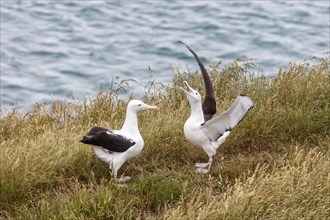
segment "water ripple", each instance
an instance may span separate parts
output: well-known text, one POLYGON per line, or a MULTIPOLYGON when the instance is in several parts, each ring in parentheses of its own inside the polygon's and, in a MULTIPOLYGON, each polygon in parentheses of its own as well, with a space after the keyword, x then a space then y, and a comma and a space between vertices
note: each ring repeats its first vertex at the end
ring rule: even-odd
POLYGON ((138 81, 130 90, 138 98, 143 94, 145 86, 151 78, 147 67, 151 66, 155 79, 165 84, 171 82, 172 76, 171 67, 180 65, 185 69, 187 63, 190 70, 198 70, 197 65, 189 52, 176 41, 181 40, 189 44, 197 51, 205 65, 222 60, 226 63, 242 55, 256 58, 257 69, 263 69, 267 75, 275 74, 279 67, 287 65, 290 61, 300 61, 311 55, 322 55, 329 50, 329 19, 330 6, 328 1, 273 1, 173 1, 169 2, 163 1, 127 2, 115 1, 40 1, 5 0, 1 2, 0 48, 1 64, 1 107, 7 107, 12 104, 19 104, 25 108, 36 102, 64 101, 74 95, 77 99, 96 94, 96 89, 102 84, 109 86, 115 76, 119 76, 123 79, 132 78, 138 81))

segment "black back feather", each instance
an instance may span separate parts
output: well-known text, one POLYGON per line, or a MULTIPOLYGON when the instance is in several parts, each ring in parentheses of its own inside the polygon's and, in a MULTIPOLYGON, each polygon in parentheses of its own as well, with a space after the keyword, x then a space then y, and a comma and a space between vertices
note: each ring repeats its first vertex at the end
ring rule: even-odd
POLYGON ((88 134, 81 139, 80 142, 87 144, 101 147, 108 150, 112 152, 124 152, 128 150, 131 146, 135 145, 135 142, 130 139, 125 138, 124 136, 112 133, 110 130, 100 127, 93 127, 88 133, 88 134))

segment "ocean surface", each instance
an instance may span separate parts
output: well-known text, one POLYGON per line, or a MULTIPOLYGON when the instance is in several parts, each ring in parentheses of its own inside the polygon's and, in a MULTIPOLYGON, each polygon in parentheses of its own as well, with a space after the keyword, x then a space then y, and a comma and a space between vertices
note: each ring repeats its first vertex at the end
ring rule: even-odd
POLYGON ((312 55, 325 57, 330 48, 329 37, 330 6, 328 0, 316 0, 312 1, 298 0, 276 1, 265 0, 245 1, 156 1, 102 1, 98 0, 86 1, 25 0, 1 0, 1 51, 1 76, 0 101, 2 110, 8 110, 14 106, 18 106, 22 109, 29 109, 35 102, 71 101, 73 96, 76 101, 88 96, 94 97, 101 84, 106 91, 114 80, 118 82, 125 79, 135 79, 135 83, 130 83, 130 92, 138 99, 147 89, 146 87, 151 80, 165 84, 170 84, 173 74, 170 68, 180 66, 183 72, 188 67, 190 71, 200 70, 190 53, 178 40, 185 42, 197 52, 206 66, 213 62, 224 61, 223 65, 243 55, 256 59, 257 71, 262 71, 269 76, 276 74, 280 67, 285 67, 290 62, 300 62, 312 55), (152 73, 147 69, 152 68, 152 73))

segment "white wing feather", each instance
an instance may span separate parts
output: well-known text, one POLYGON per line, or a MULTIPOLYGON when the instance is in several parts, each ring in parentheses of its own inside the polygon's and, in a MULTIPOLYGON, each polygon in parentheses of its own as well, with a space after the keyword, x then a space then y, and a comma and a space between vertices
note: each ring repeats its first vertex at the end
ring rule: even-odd
POLYGON ((202 125, 202 129, 210 140, 215 141, 220 137, 222 136, 225 131, 231 130, 241 121, 250 109, 254 107, 254 104, 250 97, 241 95, 236 98, 236 99, 232 105, 225 111, 220 115, 208 121, 202 125))

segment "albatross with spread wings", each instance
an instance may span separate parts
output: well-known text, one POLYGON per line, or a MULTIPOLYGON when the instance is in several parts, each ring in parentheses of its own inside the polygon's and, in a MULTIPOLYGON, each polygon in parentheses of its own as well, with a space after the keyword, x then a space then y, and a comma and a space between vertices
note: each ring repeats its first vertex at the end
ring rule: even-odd
POLYGON ((124 124, 120 130, 109 130, 105 128, 99 127, 94 127, 84 136, 80 142, 94 146, 94 150, 97 156, 98 157, 109 165, 109 167, 112 171, 115 179, 120 182, 126 181, 131 178, 127 176, 124 176, 119 179, 117 179, 117 173, 120 168, 124 162, 138 155, 142 150, 144 145, 144 141, 138 129, 137 114, 139 111, 150 110, 154 110, 159 108, 157 107, 148 105, 139 100, 131 100, 128 104, 126 112, 126 116, 124 124))
POLYGON ((209 171, 215 154, 219 146, 223 143, 230 133, 233 128, 241 121, 250 109, 254 107, 253 101, 247 96, 243 95, 239 95, 231 106, 221 114, 213 118, 212 118, 216 111, 216 102, 212 85, 210 78, 204 66, 196 53, 188 46, 179 40, 179 42, 185 45, 194 56, 201 70, 205 86, 205 98, 202 105, 202 99, 199 92, 190 87, 186 81, 183 82, 188 89, 180 88, 186 95, 191 107, 191 114, 184 125, 184 133, 189 142, 200 147, 205 151, 209 158, 208 163, 196 163, 197 171, 200 172, 205 173, 209 171))

